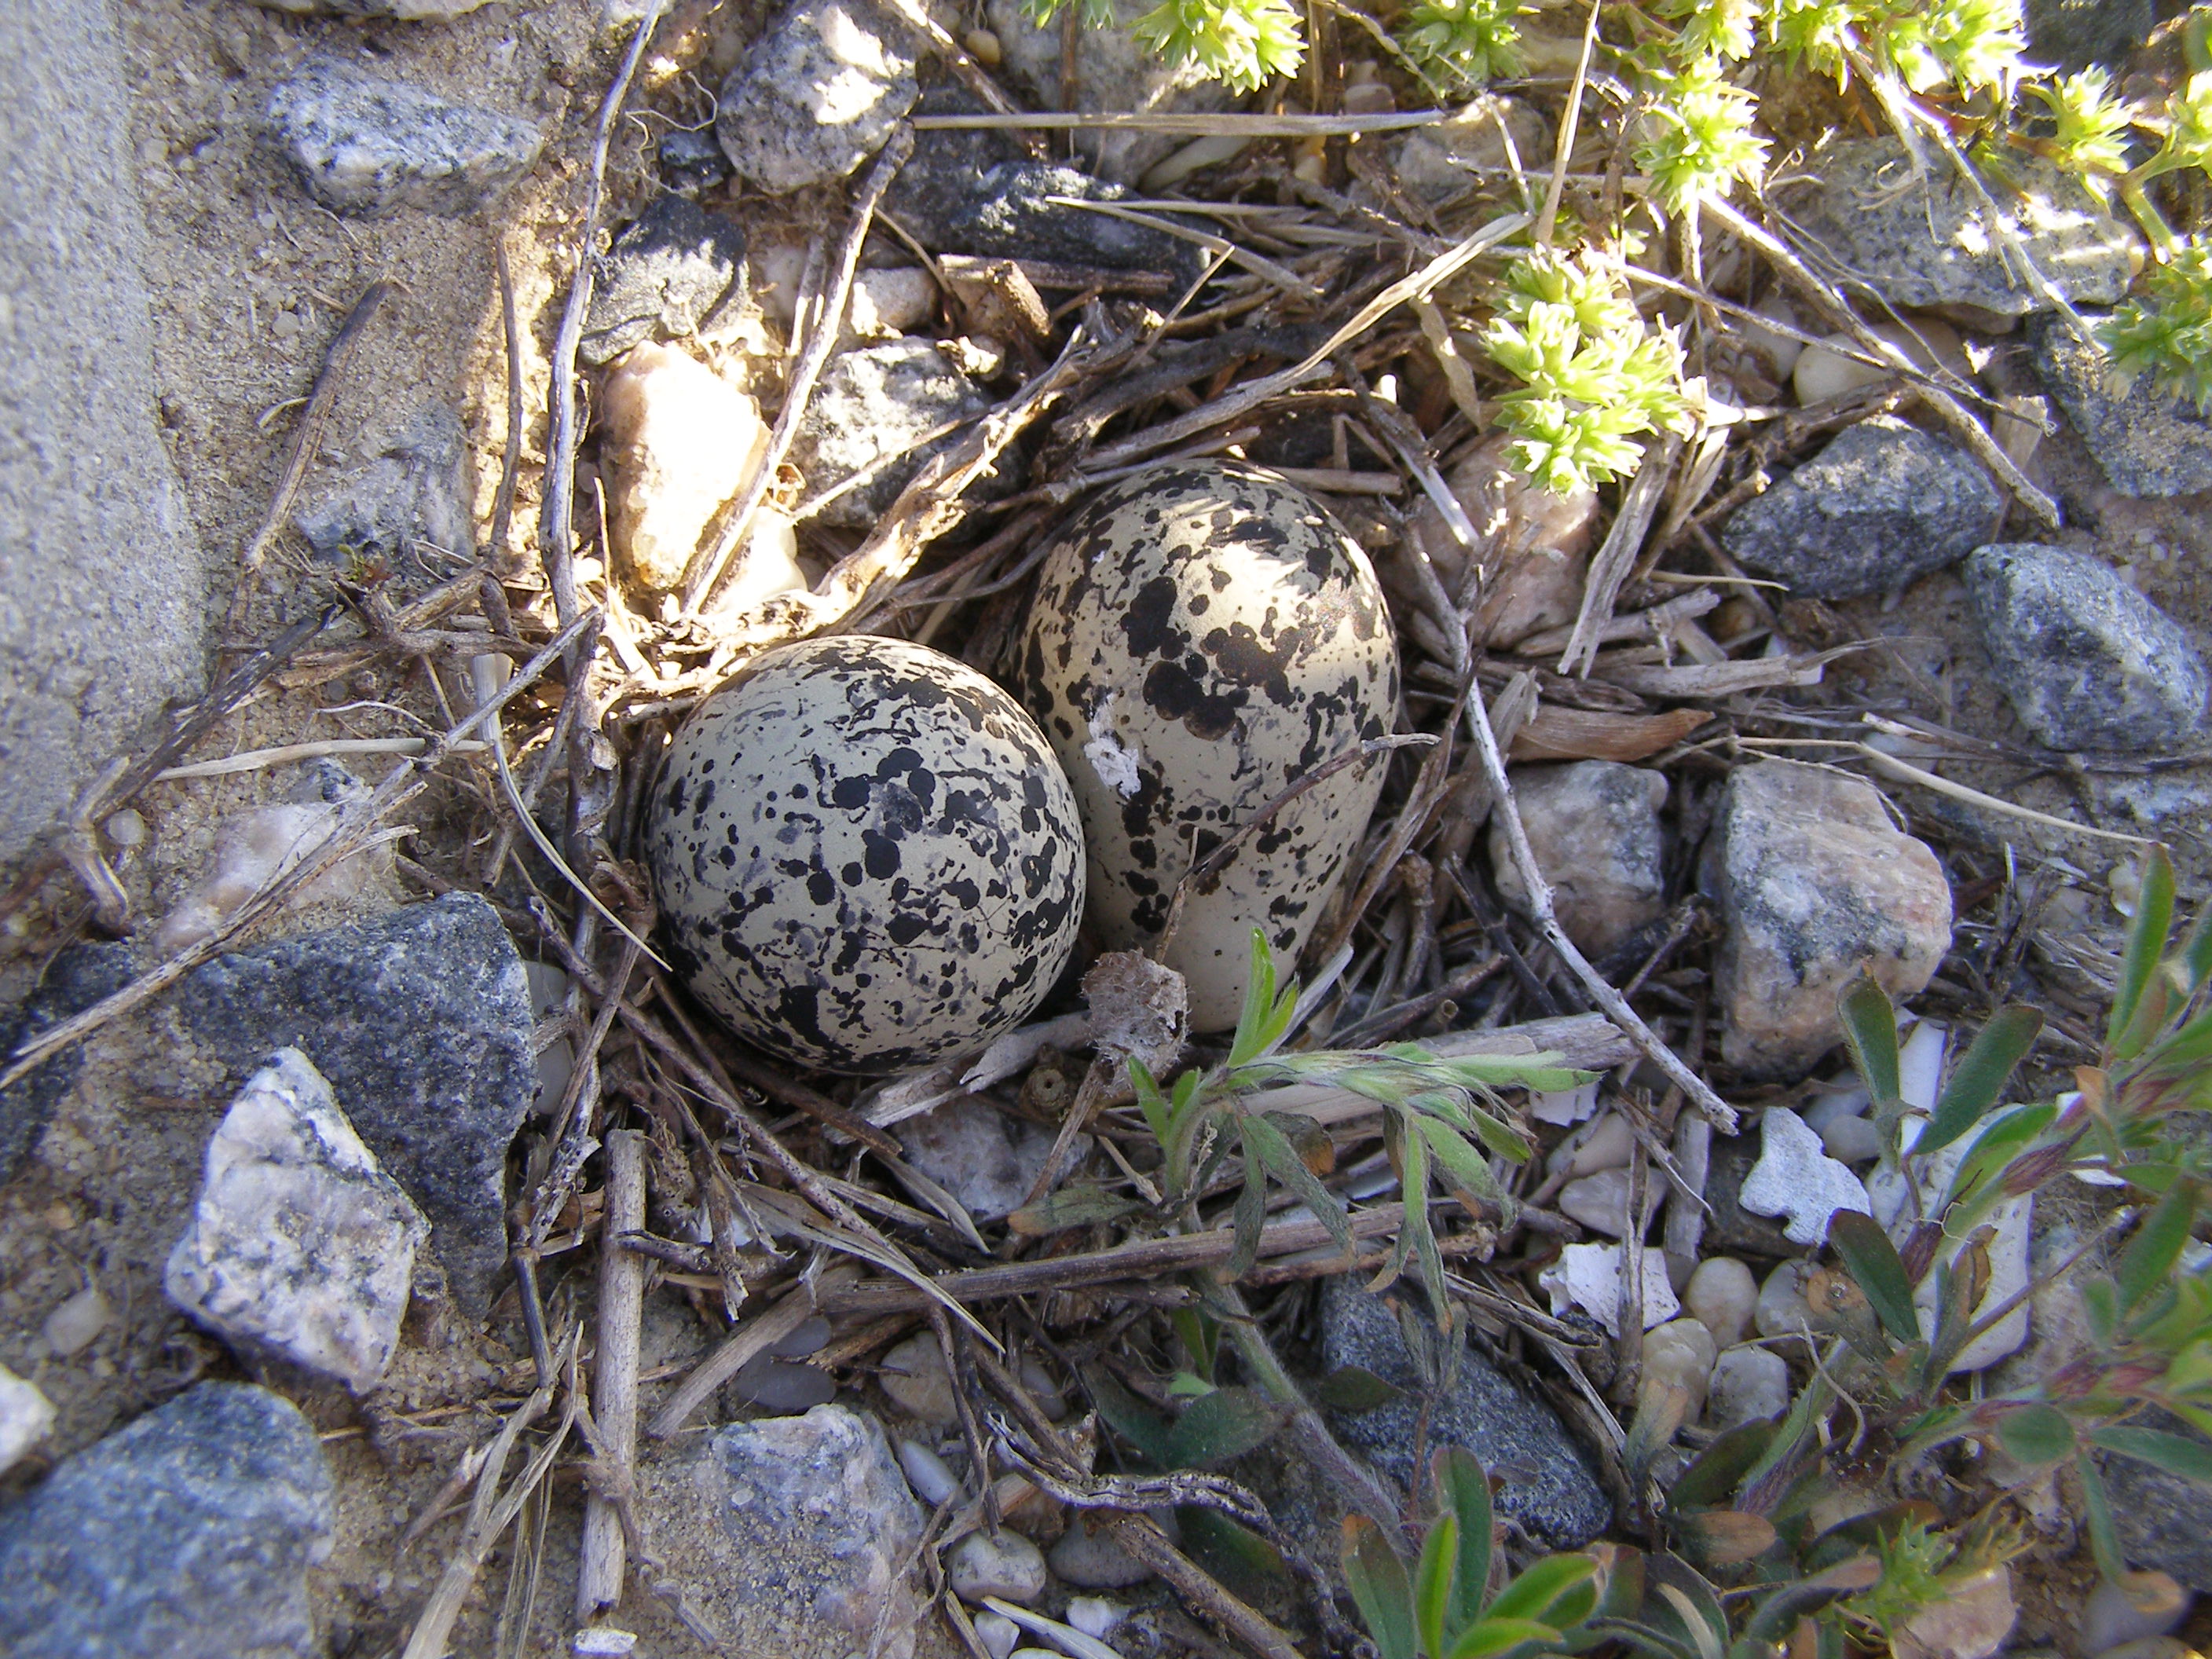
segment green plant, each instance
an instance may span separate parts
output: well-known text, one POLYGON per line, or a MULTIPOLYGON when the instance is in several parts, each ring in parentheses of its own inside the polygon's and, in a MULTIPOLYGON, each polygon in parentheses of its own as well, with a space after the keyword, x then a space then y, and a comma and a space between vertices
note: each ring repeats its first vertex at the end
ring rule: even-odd
POLYGON ((1356 1253, 1346 1204, 1319 1177, 1326 1137, 1310 1118, 1247 1109, 1245 1097, 1254 1088, 1291 1084, 1321 1084, 1355 1092, 1383 1108, 1386 1144, 1401 1174, 1407 1204, 1389 1267, 1396 1273, 1414 1259, 1440 1321, 1449 1322, 1442 1262, 1425 1206, 1432 1173, 1468 1203, 1510 1218, 1514 1204, 1491 1172, 1491 1155, 1521 1162, 1530 1155, 1529 1142, 1498 1112, 1499 1088, 1553 1091, 1575 1087, 1588 1075, 1556 1064, 1558 1056, 1438 1058, 1410 1043, 1366 1050, 1281 1051, 1293 1024, 1298 998, 1295 979, 1279 987, 1272 951, 1255 928, 1246 997, 1227 1057, 1217 1066, 1186 1071, 1166 1089, 1133 1057, 1127 1068, 1139 1107, 1163 1152, 1163 1195, 1177 1210, 1193 1207, 1220 1164, 1233 1154, 1242 1159, 1245 1179, 1233 1215, 1235 1244, 1226 1276, 1240 1277, 1256 1257, 1271 1179, 1309 1206, 1348 1255, 1356 1253))
MULTIPOLYGON (((1253 92, 1275 77, 1295 76, 1304 61, 1305 47, 1300 14, 1282 0, 1165 0, 1129 25, 1135 37, 1174 64, 1196 64, 1204 73, 1240 92, 1253 92)), ((1111 0, 1079 0, 1083 24, 1092 28, 1111 26, 1116 20, 1111 0)), ((1029 14, 1041 25, 1050 23, 1069 0, 1024 0, 1029 14)))
POLYGON ((1415 0, 1401 17, 1396 39, 1409 58, 1447 89, 1460 90, 1480 87, 1492 80, 1521 74, 1522 64, 1518 49, 1519 32, 1513 21, 1522 10, 1517 0, 1415 0))
POLYGON ((1493 1595, 1493 1521, 1488 1477, 1480 1462, 1463 1449, 1445 1449, 1431 1462, 1436 1510, 1412 1573, 1381 1528, 1367 1516, 1349 1516, 1344 1523, 1342 1563, 1345 1577, 1382 1659, 1490 1659, 1490 1656, 1565 1651, 1585 1622, 1600 1610, 1599 1562, 1589 1554, 1555 1554, 1536 1560, 1493 1595))

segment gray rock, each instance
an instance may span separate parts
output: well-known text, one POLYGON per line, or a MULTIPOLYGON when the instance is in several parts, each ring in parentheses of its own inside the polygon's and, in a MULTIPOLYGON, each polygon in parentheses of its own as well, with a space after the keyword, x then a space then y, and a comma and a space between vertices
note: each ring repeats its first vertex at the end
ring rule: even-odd
POLYGON ((730 1652, 787 1654, 791 1659, 841 1659, 856 1649, 908 1659, 923 1604, 904 1568, 925 1520, 873 1417, 825 1404, 800 1415, 727 1425, 692 1451, 651 1462, 641 1473, 640 1506, 646 1528, 702 1616, 724 1635, 730 1652))
POLYGON ((896 1133, 910 1165, 948 1190, 981 1219, 1002 1217, 1023 1202, 1049 1154, 1055 1135, 1040 1125, 1010 1117, 978 1097, 963 1096, 898 1124, 896 1133))
POLYGON ((1783 580, 1800 593, 1828 600, 1861 597, 1894 589, 1954 562, 1987 539, 2003 503, 1980 467, 1956 447, 1889 416, 1876 416, 1844 431, 1814 457, 1730 515, 1722 538, 1734 557, 1783 580))
MULTIPOLYGON (((1009 131, 977 128, 917 131, 913 153, 891 183, 885 198, 884 209, 927 245, 949 252, 961 252, 945 240, 946 228, 973 197, 981 176, 1000 164, 1026 160, 1026 153, 1009 131)), ((925 87, 913 112, 916 115, 976 115, 988 112, 984 106, 959 85, 925 87)))
POLYGON ((1701 864, 1700 884, 1719 907, 1724 931, 1714 979, 1725 1020, 1723 1057, 1742 1078, 1761 1079, 1799 1075, 1842 1038, 1835 1003, 1843 988, 1864 967, 1895 1000, 1923 989, 1951 945, 1951 893, 1941 866, 1925 844, 1893 829, 1877 792, 1857 780, 1776 761, 1741 768, 1729 777, 1701 864))
POLYGON ((1052 1572, 1068 1585, 1081 1589, 1127 1589, 1144 1583, 1152 1576, 1150 1569, 1128 1554, 1116 1540, 1102 1528, 1094 1531, 1079 1511, 1071 1517, 1068 1529, 1054 1545, 1048 1558, 1052 1572))
POLYGON ((489 110, 453 102, 416 88, 325 59, 313 61, 274 90, 266 110, 267 133, 318 201, 336 211, 379 218, 408 207, 455 217, 489 207, 535 166, 544 137, 533 125, 489 110))
MULTIPOLYGON (((2187 1589, 2212 1595, 2212 1529, 2204 1525, 2206 1488, 2179 1474, 2116 1455, 2099 1454, 2099 1462, 2107 1486, 2122 1553, 2134 1569, 2166 1571, 2187 1589)), ((2203 1446, 2212 1443, 2178 1416, 2155 1407, 2130 1420, 2132 1425, 2184 1436, 2203 1446)))
POLYGON ((195 696, 204 684, 210 597, 218 580, 227 598, 233 575, 198 546, 179 483, 156 425, 143 218, 131 147, 132 110, 119 78, 129 57, 105 0, 76 5, 0 7, 0 102, 9 111, 10 131, 0 173, 0 771, 9 781, 0 805, 0 866, 11 862, 62 813, 86 776, 167 698, 195 696))
POLYGON ((1024 161, 1002 163, 975 179, 955 210, 937 227, 937 245, 945 251, 1163 273, 1187 283, 1204 269, 1204 255, 1197 246, 1158 228, 1056 203, 1056 196, 1109 204, 1133 198, 1133 191, 1069 167, 1024 161))
MULTIPOLYGON (((951 422, 970 421, 994 408, 993 400, 927 339, 904 338, 837 354, 822 377, 792 447, 791 459, 805 477, 810 497, 866 475, 814 515, 817 523, 854 528, 872 526, 888 510, 905 485, 928 459, 960 440, 958 430, 927 436, 951 422)), ((975 487, 981 495, 1004 494, 1011 486, 1004 460, 999 474, 975 487)))
MULTIPOLYGON (((2212 424, 2193 404, 2160 390, 2151 374, 2140 375, 2124 396, 2108 377, 2104 351, 2082 340, 2061 318, 2038 318, 2028 325, 2034 370, 2118 491, 2130 497, 2159 497, 2212 490, 2212 424)), ((2089 314, 2083 321, 2093 324, 2102 319, 2089 314)))
POLYGON ((475 557, 474 528, 465 471, 469 450, 461 422, 448 408, 428 405, 409 418, 389 443, 362 465, 346 473, 295 516, 295 526, 318 558, 344 574, 356 574, 362 565, 380 565, 402 579, 441 579, 475 557))
MULTIPOLYGON (((1524 1393, 1479 1353, 1469 1348, 1461 1358, 1455 1389, 1431 1412, 1429 1444, 1463 1446, 1503 1481, 1496 1499, 1500 1510, 1555 1547, 1574 1549, 1612 1522, 1612 1507, 1583 1449, 1570 1437, 1550 1407, 1524 1393)), ((1360 1366, 1408 1394, 1371 1412, 1331 1413, 1339 1437, 1371 1458, 1376 1467, 1404 1486, 1413 1482, 1418 1376, 1385 1298, 1369 1294, 1355 1275, 1326 1280, 1322 1302, 1324 1363, 1332 1370, 1346 1364, 1360 1366)))
POLYGON ((2007 158, 2008 184, 1990 177, 1983 181, 1999 210, 1993 224, 1978 195, 1941 156, 1931 158, 1924 182, 1913 183, 1911 161, 1900 140, 1886 137, 1838 143, 1810 160, 1819 179, 1787 203, 1803 233, 1849 270, 1850 279, 1893 303, 1909 306, 1972 305, 2007 316, 2047 309, 2045 301, 2010 274, 2002 249, 2007 238, 2015 240, 2057 289, 2075 303, 2115 304, 2130 287, 2139 238, 2106 210, 2078 179, 2039 158, 2018 154, 2007 158))
POLYGON ((431 1220, 431 1244, 463 1311, 479 1318, 488 1309, 505 1261, 504 1185, 506 1152, 536 1091, 529 990, 522 963, 495 913, 479 896, 453 894, 374 919, 220 957, 186 979, 179 1002, 186 1027, 239 1077, 257 1071, 276 1048, 298 1047, 330 1082, 357 1133, 431 1220))
POLYGON ((1393 167, 1401 187, 1421 201, 1437 207, 1483 184, 1495 182, 1497 169, 1510 169, 1516 157, 1523 169, 1540 169, 1554 143, 1549 121, 1529 103, 1486 92, 1463 106, 1451 118, 1413 131, 1399 142, 1393 167))
POLYGON ((2154 0, 2026 0, 2025 16, 2032 62, 2074 72, 2097 63, 2122 72, 2147 40, 2160 16, 2154 0))
POLYGON ((730 177, 732 170, 712 129, 696 130, 678 127, 663 136, 656 152, 661 181, 667 189, 691 193, 719 185, 730 177))
POLYGON ((248 1082, 211 1138, 191 1224, 168 1258, 164 1285, 173 1302, 236 1345, 268 1349, 365 1393, 380 1381, 398 1346, 416 1253, 429 1227, 404 1192, 381 1170, 341 1112, 327 1083, 298 1049, 285 1048, 248 1082))
POLYGON ((957 1595, 972 1604, 980 1604, 987 1596, 1024 1603, 1035 1601, 1045 1589, 1048 1576, 1044 1555, 1031 1540, 1010 1529, 1003 1529, 995 1539, 985 1531, 972 1532, 954 1546, 946 1560, 948 1583, 957 1595))
MULTIPOLYGON (((119 942, 76 945, 58 955, 26 1003, 9 1018, 0 1019, 0 1053, 12 1054, 26 1041, 121 989, 135 975, 134 954, 130 945, 119 942)), ((58 1103, 76 1081, 83 1064, 83 1048, 73 1045, 0 1093, 0 1184, 14 1178, 33 1148, 58 1103)))
POLYGON ((254 1386, 204 1382, 63 1463, 44 1484, 0 1516, 0 1570, 9 1590, 0 1600, 0 1652, 125 1659, 316 1659, 327 1650, 315 1636, 307 1599, 307 1568, 328 1554, 332 1524, 331 1479, 313 1427, 284 1399, 254 1386))
POLYGON ((2206 665, 2187 631, 2094 556, 2053 546, 2026 543, 1994 544, 1977 550, 1964 566, 1966 587, 1996 678, 2022 721, 2040 742, 2056 750, 2154 750, 2181 744, 2202 726, 2209 683, 2206 665))
MULTIPOLYGON (((1665 776, 1656 771, 1603 761, 1583 761, 1559 767, 1525 767, 1515 772, 1516 797, 1537 865, 1553 885, 1559 921, 1574 943, 1592 957, 1605 957, 1665 912, 1663 844, 1659 811, 1668 792, 1665 776)), ((1511 859, 1503 825, 1493 818, 1489 833, 1490 861, 1503 897, 1525 915, 1528 895, 1511 859)))
POLYGON ((57 1419, 55 1408, 44 1393, 34 1384, 0 1365, 0 1473, 4 1473, 50 1432, 57 1419))
MULTIPOLYGON (((1086 112, 1213 112, 1232 108, 1239 100, 1193 63, 1171 65, 1131 32, 1128 26, 1153 9, 1149 0, 1108 0, 1112 21, 1107 27, 1085 27, 1077 34, 1074 67, 1074 103, 1064 102, 1061 86, 1062 33, 1060 18, 1039 27, 1024 0, 988 0, 985 13, 1003 48, 1006 72, 1033 98, 1032 108, 1052 110, 1072 108, 1086 112)), ((1134 185, 1152 165, 1189 142, 1187 137, 1141 132, 1089 131, 1074 134, 1075 149, 1091 172, 1109 181, 1134 185)))
POLYGON ((708 214, 681 195, 663 194, 622 232, 601 262, 579 350, 589 363, 603 365, 646 339, 669 339, 693 335, 728 301, 741 291, 747 243, 744 228, 730 217, 708 214))
POLYGON ((720 88, 716 130, 722 148, 740 178, 774 195, 844 178, 879 149, 918 98, 914 59, 902 30, 863 0, 799 0, 781 13, 720 88))
POLYGON ((1747 1423, 1775 1418, 1788 1409, 1790 1396, 1788 1363, 1779 1353, 1759 1346, 1737 1346, 1719 1355, 1711 1376, 1708 1408, 1711 1428, 1723 1432, 1747 1423))
POLYGON ((1715 1135, 1709 1153, 1705 1196, 1712 1212, 1706 1218, 1702 1241, 1705 1250, 1778 1256, 1794 1253, 1777 1221, 1743 1209, 1739 1201, 1741 1187, 1758 1161, 1759 1147, 1758 1137, 1747 1133, 1731 1137, 1715 1135))

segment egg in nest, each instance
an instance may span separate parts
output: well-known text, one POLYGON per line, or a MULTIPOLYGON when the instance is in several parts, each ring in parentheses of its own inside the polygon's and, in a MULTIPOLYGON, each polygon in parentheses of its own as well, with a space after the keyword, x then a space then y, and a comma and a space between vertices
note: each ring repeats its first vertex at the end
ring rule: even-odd
MULTIPOLYGON (((1087 847, 1090 922, 1108 948, 1141 948, 1160 934, 1181 878, 1295 782, 1392 729, 1400 691, 1396 645, 1384 600, 1366 556, 1325 507, 1282 479, 1249 465, 1178 464, 1139 474, 1104 492, 1064 523, 1043 560, 1025 638, 1019 689, 1073 783, 1087 847)), ((1251 929, 1260 927, 1285 962, 1303 947, 1368 823, 1385 779, 1382 762, 1355 761, 1282 806, 1234 853, 1215 886, 1192 893, 1163 959, 1187 976, 1193 1030, 1222 1030, 1235 1024, 1248 975, 1251 929)))
POLYGON ((949 656, 902 641, 852 635, 810 641, 766 653, 702 703, 675 739, 650 809, 647 847, 674 963, 692 992, 751 1043, 799 1064, 847 1073, 916 1066, 981 1044, 1020 1024, 1054 983, 1072 956, 1083 908, 1084 870, 1077 804, 1053 751, 1026 714, 999 687, 949 656))

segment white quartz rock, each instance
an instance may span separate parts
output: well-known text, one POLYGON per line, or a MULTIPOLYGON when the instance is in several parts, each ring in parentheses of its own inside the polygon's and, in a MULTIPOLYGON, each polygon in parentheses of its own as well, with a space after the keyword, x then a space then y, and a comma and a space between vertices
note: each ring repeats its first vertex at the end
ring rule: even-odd
POLYGON ((56 1408, 35 1384, 0 1365, 0 1472, 4 1472, 50 1432, 56 1419, 56 1408))
POLYGON ((1599 1120, 1584 1142, 1572 1155, 1569 1171, 1576 1178, 1626 1166, 1632 1162, 1634 1134, 1625 1116, 1612 1111, 1599 1120))
POLYGON ((1589 1118, 1596 1110, 1599 1083, 1595 1079, 1575 1089, 1554 1092, 1532 1092, 1529 1101, 1530 1115, 1538 1121, 1556 1126, 1571 1126, 1589 1118))
POLYGON ((1764 1216, 1785 1217, 1784 1235, 1790 1242, 1808 1246, 1825 1242, 1830 1217, 1839 1209, 1869 1213, 1871 1207, 1865 1187, 1847 1166, 1826 1155, 1820 1138, 1793 1112, 1775 1106, 1762 1115, 1762 1155, 1741 1186, 1739 1200, 1742 1208, 1764 1216))
MULTIPOLYGON (((1577 1306, 1593 1316, 1611 1334, 1618 1336, 1621 1296, 1620 1278, 1625 1261, 1625 1247, 1618 1244, 1570 1244, 1564 1248, 1559 1261, 1540 1274, 1540 1283, 1550 1296, 1555 1315, 1577 1306)), ((1680 1310, 1680 1303, 1668 1279, 1663 1250, 1648 1246, 1643 1249, 1643 1325, 1648 1330, 1673 1318, 1680 1310)))
POLYGON ((1616 1168, 1604 1170, 1567 1182, 1556 1196, 1559 1212, 1593 1231, 1614 1238, 1624 1237, 1629 1231, 1627 1217, 1632 1178, 1628 1170, 1616 1168))

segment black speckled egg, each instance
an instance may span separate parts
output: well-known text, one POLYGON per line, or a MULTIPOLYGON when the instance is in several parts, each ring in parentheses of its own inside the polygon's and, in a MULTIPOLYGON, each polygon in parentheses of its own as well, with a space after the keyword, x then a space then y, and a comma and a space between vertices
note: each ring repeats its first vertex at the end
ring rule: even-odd
POLYGON ((873 636, 814 639, 765 653, 703 702, 677 736, 650 811, 647 846, 673 963, 694 993, 750 1042, 800 1065, 850 1073, 913 1067, 985 1042, 1021 1023, 1062 972, 1076 943, 1085 886, 1079 818, 1067 779, 1035 725, 1006 693, 958 661, 918 645, 873 636))
MULTIPOLYGON (((1064 524, 1043 562, 1026 635, 1019 690, 1065 766, 1083 814, 1091 925, 1109 948, 1141 947, 1158 936, 1181 878, 1298 778, 1393 728, 1400 687, 1395 641, 1383 598, 1364 554, 1321 504, 1279 478, 1251 466, 1199 462, 1148 471, 1108 489, 1064 524)), ((1247 977, 1251 929, 1261 927, 1285 961, 1302 948, 1366 827, 1385 779, 1382 763, 1351 764, 1291 802, 1237 851, 1214 889, 1191 896, 1164 959, 1187 976, 1194 1030, 1233 1026, 1247 977)))

